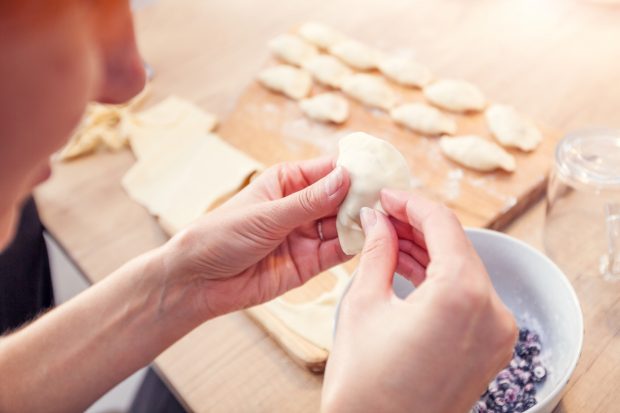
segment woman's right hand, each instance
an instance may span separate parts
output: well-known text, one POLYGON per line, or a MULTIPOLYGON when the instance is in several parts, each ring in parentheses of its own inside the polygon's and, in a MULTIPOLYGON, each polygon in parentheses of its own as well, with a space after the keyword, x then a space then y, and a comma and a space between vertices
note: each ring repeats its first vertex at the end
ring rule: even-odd
POLYGON ((484 266, 453 213, 445 207, 409 193, 385 190, 381 194, 381 204, 390 217, 367 208, 361 212, 366 241, 356 276, 342 303, 335 342, 327 367, 324 384, 322 406, 324 412, 419 412, 432 413, 467 412, 483 392, 496 373, 509 362, 517 335, 516 321, 494 290, 484 266), (392 290, 392 275, 396 270, 410 279, 418 286, 405 300, 397 299, 392 290))

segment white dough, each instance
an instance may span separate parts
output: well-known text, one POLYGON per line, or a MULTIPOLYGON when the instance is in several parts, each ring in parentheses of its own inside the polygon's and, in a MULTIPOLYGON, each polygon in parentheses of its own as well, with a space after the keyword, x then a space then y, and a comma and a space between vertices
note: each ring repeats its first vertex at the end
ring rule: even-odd
POLYGON ((332 289, 325 292, 315 299, 304 303, 294 304, 286 301, 280 297, 264 304, 264 307, 283 323, 290 330, 309 341, 318 347, 329 351, 332 347, 337 305, 350 282, 351 277, 342 266, 331 268, 329 272, 336 277, 336 283, 332 289))
POLYGON ((411 59, 397 56, 393 56, 389 57, 383 58, 379 61, 379 70, 387 77, 402 85, 414 87, 422 87, 430 83, 433 79, 433 74, 427 67, 411 59))
POLYGON ((348 171, 350 178, 350 186, 349 191, 337 214, 337 231, 341 246, 344 252, 350 255, 359 253, 363 247, 365 237, 361 226, 360 211, 362 207, 368 207, 383 211, 379 199, 381 189, 388 188, 405 190, 410 188, 411 177, 407 163, 403 156, 396 148, 386 141, 362 132, 356 132, 346 136, 339 141, 339 153, 337 165, 344 167, 348 171))
POLYGON ((524 151, 532 151, 539 145, 542 140, 542 134, 533 122, 523 117, 511 106, 499 104, 493 104, 486 110, 485 115, 489 129, 494 136, 503 146, 519 148, 524 151))
POLYGON ((307 41, 323 49, 328 49, 338 42, 343 40, 344 36, 340 33, 329 27, 323 24, 315 22, 306 22, 299 29, 298 34, 307 41))
POLYGON ((475 135, 465 135, 456 137, 442 137, 439 142, 440 147, 445 156, 454 161, 467 167, 480 171, 491 171, 500 168, 510 172, 515 171, 516 163, 514 157, 503 149, 498 145, 490 141, 475 135))
POLYGON ((132 150, 137 159, 142 159, 154 148, 164 145, 182 145, 182 141, 193 138, 196 133, 206 133, 212 131, 217 124, 217 120, 214 115, 204 111, 193 103, 174 96, 170 96, 156 105, 131 117, 125 125, 132 150))
POLYGON ((287 65, 278 65, 262 70, 258 76, 258 80, 266 87, 274 91, 279 92, 293 99, 298 100, 309 95, 312 85, 312 79, 310 75, 307 71, 287 65))
POLYGON ((385 110, 389 110, 396 104, 397 96, 390 86, 381 76, 361 73, 352 75, 344 79, 342 83, 342 89, 344 93, 357 100, 369 106, 379 108, 385 110))
POLYGON ((324 122, 343 123, 349 117, 349 105, 347 100, 338 94, 332 93, 323 93, 300 101, 300 108, 307 116, 315 120, 324 122))
POLYGON ((297 66, 302 66, 305 61, 316 56, 319 52, 314 45, 310 44, 298 37, 290 34, 283 34, 276 37, 269 42, 269 47, 273 54, 285 62, 297 66))
POLYGON ((180 141, 174 139, 177 131, 172 130, 167 133, 172 137, 164 143, 150 151, 131 168, 123 177, 122 184, 130 197, 148 209, 151 214, 158 216, 163 227, 171 234, 180 230, 198 218, 208 210, 213 203, 241 188, 252 174, 261 168, 260 164, 214 135, 196 132, 180 141))
POLYGON ((381 53, 378 51, 358 41, 348 39, 336 43, 329 49, 330 53, 346 63, 353 68, 361 70, 368 70, 376 68, 381 58, 381 53))
POLYGON ((427 99, 433 104, 441 108, 457 112, 480 111, 486 106, 486 98, 479 88, 472 84, 462 80, 447 79, 440 80, 425 87, 423 91, 427 99))
POLYGON ((411 103, 398 106, 394 108, 390 111, 390 115, 395 122, 421 134, 432 135, 448 134, 452 135, 456 133, 457 125, 454 119, 444 114, 439 110, 433 107, 423 103, 411 103))
POLYGON ((335 57, 328 55, 318 55, 304 62, 303 67, 318 81, 326 85, 337 89, 341 87, 342 81, 353 73, 351 69, 335 57))

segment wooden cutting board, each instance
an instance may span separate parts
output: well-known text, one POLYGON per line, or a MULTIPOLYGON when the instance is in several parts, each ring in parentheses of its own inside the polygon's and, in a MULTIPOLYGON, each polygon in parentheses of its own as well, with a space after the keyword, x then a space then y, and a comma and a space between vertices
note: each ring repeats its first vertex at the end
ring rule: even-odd
MULTIPOLYGON (((515 173, 498 172, 484 173, 466 169, 447 159, 441 154, 437 139, 418 135, 394 123, 387 113, 376 109, 371 109, 349 98, 351 117, 342 125, 323 124, 306 118, 299 109, 297 102, 266 89, 254 80, 241 95, 233 111, 217 130, 224 139, 266 165, 271 165, 282 161, 304 159, 327 154, 337 155, 337 143, 339 138, 355 131, 363 131, 387 140, 400 150, 407 160, 417 185, 416 190, 451 207, 465 226, 501 229, 540 197, 545 191, 548 170, 552 162, 554 148, 560 137, 559 133, 542 128, 545 137, 541 145, 531 154, 509 149, 518 162, 515 173)), ((296 361, 315 372, 323 371, 328 352, 313 345, 289 330, 261 306, 246 310, 296 361)), ((483 114, 464 115, 451 113, 458 123, 458 134, 475 134, 490 137, 483 114)), ((401 87, 391 82, 403 102, 425 101, 420 90, 401 87)), ((313 298, 325 290, 325 283, 318 282, 300 287, 302 297, 313 298)), ((329 91, 315 82, 312 94, 329 91)), ((527 114, 527 108, 517 108, 523 114, 527 114)), ((294 292, 295 300, 299 300, 300 293, 294 292)), ((485 85, 478 85, 483 91, 485 85)), ((277 63, 271 60, 268 65, 277 63)))

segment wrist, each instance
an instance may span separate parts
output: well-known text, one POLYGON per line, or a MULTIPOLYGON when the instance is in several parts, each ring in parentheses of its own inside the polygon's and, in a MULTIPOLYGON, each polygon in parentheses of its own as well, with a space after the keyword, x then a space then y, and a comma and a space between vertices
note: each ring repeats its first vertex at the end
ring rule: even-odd
POLYGON ((166 244, 144 254, 128 264, 129 270, 134 278, 133 282, 136 290, 143 296, 146 314, 148 319, 161 330, 162 339, 175 341, 206 320, 204 316, 200 314, 195 305, 198 288, 192 286, 191 277, 182 273, 175 263, 175 251, 171 251, 170 245, 166 244))

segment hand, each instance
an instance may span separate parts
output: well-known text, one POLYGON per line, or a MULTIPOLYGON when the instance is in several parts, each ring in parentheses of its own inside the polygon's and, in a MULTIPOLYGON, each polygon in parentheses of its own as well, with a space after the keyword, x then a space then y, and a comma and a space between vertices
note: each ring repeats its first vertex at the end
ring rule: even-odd
POLYGON ((420 412, 431 413, 468 412, 496 373, 510 361, 517 332, 515 321, 494 290, 484 267, 453 213, 421 197, 401 192, 384 190, 381 195, 381 204, 390 217, 367 208, 362 210, 362 224, 367 237, 356 276, 342 303, 334 346, 328 362, 324 383, 322 404, 324 412, 420 412), (397 298, 392 291, 392 276, 396 269, 415 283, 418 287, 404 300, 397 298))
POLYGON ((163 253, 168 275, 166 283, 177 286, 169 295, 173 301, 191 305, 189 310, 196 310, 203 320, 264 302, 302 284, 315 275, 348 259, 340 247, 336 232, 335 215, 348 190, 350 180, 345 170, 339 167, 335 169, 333 158, 323 158, 304 162, 280 164, 268 169, 237 195, 192 226, 170 240, 163 253))

